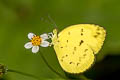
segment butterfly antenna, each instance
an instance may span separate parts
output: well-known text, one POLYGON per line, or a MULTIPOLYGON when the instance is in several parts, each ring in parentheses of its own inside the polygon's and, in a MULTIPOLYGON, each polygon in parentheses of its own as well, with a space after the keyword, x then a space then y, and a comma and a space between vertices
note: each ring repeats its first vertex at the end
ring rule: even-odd
POLYGON ((52 24, 54 25, 55 29, 59 29, 58 28, 55 22, 50 16, 48 13, 48 17, 52 24))
POLYGON ((40 20, 46 23, 51 25, 51 24, 47 19, 46 21, 43 17, 39 19, 42 19, 40 20))

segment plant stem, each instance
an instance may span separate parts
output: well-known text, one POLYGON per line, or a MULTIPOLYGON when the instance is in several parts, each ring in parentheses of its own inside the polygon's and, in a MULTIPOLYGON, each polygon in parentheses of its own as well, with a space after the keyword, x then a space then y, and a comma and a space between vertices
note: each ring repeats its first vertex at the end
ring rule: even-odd
POLYGON ((41 51, 40 50, 40 54, 43 60, 48 67, 55 73, 59 76, 65 79, 66 79, 66 77, 62 75, 51 67, 48 63, 44 56, 43 55, 41 51))
POLYGON ((8 68, 7 72, 12 72, 17 73, 22 75, 31 77, 37 79, 35 80, 39 80, 39 78, 31 74, 26 73, 15 70, 9 69, 8 68))

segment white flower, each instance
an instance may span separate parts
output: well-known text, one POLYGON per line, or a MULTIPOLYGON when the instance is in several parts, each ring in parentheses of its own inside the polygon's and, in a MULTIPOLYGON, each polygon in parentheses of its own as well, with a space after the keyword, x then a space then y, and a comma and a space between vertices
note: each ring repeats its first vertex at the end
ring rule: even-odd
POLYGON ((28 49, 32 48, 32 52, 35 53, 37 53, 39 50, 40 45, 42 47, 47 47, 51 44, 47 41, 45 40, 48 39, 49 39, 47 34, 45 33, 39 36, 37 36, 33 33, 29 33, 28 36, 28 37, 30 40, 31 41, 27 43, 23 46, 27 49, 28 49))

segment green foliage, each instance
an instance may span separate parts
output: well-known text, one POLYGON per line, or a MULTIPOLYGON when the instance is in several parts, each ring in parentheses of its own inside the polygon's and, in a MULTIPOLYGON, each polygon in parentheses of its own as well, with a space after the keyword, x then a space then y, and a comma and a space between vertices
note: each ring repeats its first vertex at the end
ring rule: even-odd
MULTIPOLYGON (((106 29, 107 33, 107 35, 105 43, 102 50, 100 52, 97 56, 97 61, 102 61, 106 55, 120 55, 120 36, 119 38, 120 30, 119 24, 120 14, 120 9, 119 11, 120 5, 120 0, 0 0, 0 63, 4 63, 8 68, 13 69, 27 73, 29 73, 38 77, 43 80, 62 80, 61 78, 49 69, 41 58, 42 57, 38 54, 31 54, 33 53, 29 50, 24 49, 24 43, 28 42, 27 35, 30 31, 39 35, 46 32, 52 32, 53 28, 55 27, 51 24, 46 23, 45 21, 41 21, 41 18, 45 18, 48 21, 47 14, 50 14, 52 18, 53 18, 57 25, 59 30, 61 30, 68 26, 73 24, 88 23, 98 24, 102 26, 106 29)), ((58 62, 54 51, 52 47, 50 48, 40 48, 45 57, 51 66, 57 71, 63 75, 64 75, 64 73, 61 68, 58 62)), ((8 73, 6 77, 5 75, 6 80, 35 80, 34 78, 28 77, 15 73, 8 73)))

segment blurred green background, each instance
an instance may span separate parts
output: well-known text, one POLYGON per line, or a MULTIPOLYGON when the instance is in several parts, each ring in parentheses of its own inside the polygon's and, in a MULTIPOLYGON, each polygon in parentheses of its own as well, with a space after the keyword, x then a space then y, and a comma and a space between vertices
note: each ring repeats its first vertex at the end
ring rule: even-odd
MULTIPOLYGON (((117 74, 120 70, 120 20, 120 0, 0 0, 0 63, 2 63, 6 65, 9 69, 12 69, 31 74, 36 76, 40 78, 40 80, 63 80, 62 78, 57 75, 49 69, 41 58, 40 54, 32 54, 31 50, 27 50, 24 48, 24 44, 29 41, 27 37, 28 32, 32 32, 38 35, 39 35, 46 32, 46 33, 51 32, 54 28, 54 27, 51 23, 49 24, 44 21, 41 21, 41 17, 48 21, 49 20, 47 16, 49 13, 52 18, 53 18, 59 29, 60 30, 61 30, 70 25, 87 23, 96 24, 103 26, 106 30, 107 31, 107 35, 104 46, 97 56, 96 62, 94 66, 91 69, 84 73, 85 76, 90 79, 95 80, 112 80, 112 77, 116 78, 117 74)), ((63 75, 64 75, 64 73, 60 66, 58 62, 54 51, 53 48, 49 47, 50 48, 41 48, 41 50, 50 65, 57 71, 63 75)), ((4 77, 5 80, 36 80, 33 78, 21 75, 16 73, 8 72, 4 77)))

